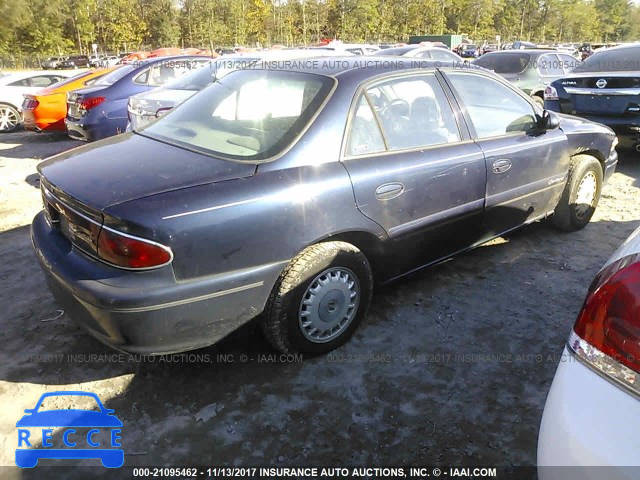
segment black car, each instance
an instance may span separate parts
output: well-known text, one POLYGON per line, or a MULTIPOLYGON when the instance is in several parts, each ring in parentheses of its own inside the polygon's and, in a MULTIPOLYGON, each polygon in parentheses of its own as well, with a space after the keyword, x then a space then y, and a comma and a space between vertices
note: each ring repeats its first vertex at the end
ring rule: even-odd
POLYGON ((617 161, 613 132, 603 125, 543 111, 529 97, 498 76, 478 67, 437 67, 441 62, 425 59, 421 68, 409 68, 410 62, 364 62, 346 57, 301 63, 283 71, 278 62, 234 71, 203 89, 143 129, 62 153, 38 165, 44 209, 32 222, 32 241, 50 286, 65 312, 101 341, 124 351, 149 354, 178 352, 211 345, 254 318, 258 319, 267 338, 280 351, 320 355, 346 342, 365 315, 375 281, 387 281, 479 245, 523 225, 548 217, 560 230, 573 231, 586 227, 597 205, 603 183, 613 174, 617 161))
POLYGON ((68 57, 64 60, 58 64, 56 68, 62 69, 79 68, 86 68, 91 66, 91 61, 88 56, 84 55, 73 55, 68 57))
POLYGON ((544 90, 545 106, 548 110, 580 116, 609 126, 617 133, 622 148, 633 148, 640 153, 640 44, 616 47, 598 52, 588 58, 567 76, 552 83, 544 90))

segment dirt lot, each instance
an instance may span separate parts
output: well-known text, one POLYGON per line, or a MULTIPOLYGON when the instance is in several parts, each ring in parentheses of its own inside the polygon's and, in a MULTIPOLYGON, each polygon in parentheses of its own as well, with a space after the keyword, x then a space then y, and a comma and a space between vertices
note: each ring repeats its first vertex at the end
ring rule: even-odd
MULTIPOLYGON (((353 339, 334 354, 311 360, 279 359, 256 330, 249 329, 224 344, 186 356, 140 361, 121 356, 86 335, 58 310, 34 257, 29 238, 29 222, 41 206, 34 173, 39 159, 78 145, 69 139, 20 132, 0 137, 0 450, 1 465, 13 465, 17 438, 15 423, 44 391, 75 389, 96 392, 124 423, 123 443, 126 465, 394 465, 535 465, 537 433, 545 398, 568 333, 593 275, 614 250, 640 223, 640 160, 625 157, 603 196, 591 225, 575 234, 560 234, 544 224, 534 224, 517 233, 377 291, 369 314, 353 339)), ((12 478, 37 475, 3 469, 12 478)))

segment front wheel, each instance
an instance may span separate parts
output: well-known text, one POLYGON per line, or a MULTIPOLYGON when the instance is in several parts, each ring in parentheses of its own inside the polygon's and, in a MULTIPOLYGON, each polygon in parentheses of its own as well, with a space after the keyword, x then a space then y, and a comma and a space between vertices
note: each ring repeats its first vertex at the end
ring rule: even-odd
POLYGON ((576 231, 585 227, 589 222, 599 201, 603 180, 603 173, 602 168, 598 160, 588 155, 577 155, 571 159, 568 179, 564 191, 551 219, 552 225, 562 231, 576 231))
POLYGON ((278 279, 269 299, 261 325, 266 338, 275 348, 284 353, 300 353, 310 355, 317 355, 329 352, 343 344, 351 337, 367 310, 372 294, 373 280, 369 262, 359 249, 349 243, 337 241, 322 243, 310 246, 293 259, 278 279))

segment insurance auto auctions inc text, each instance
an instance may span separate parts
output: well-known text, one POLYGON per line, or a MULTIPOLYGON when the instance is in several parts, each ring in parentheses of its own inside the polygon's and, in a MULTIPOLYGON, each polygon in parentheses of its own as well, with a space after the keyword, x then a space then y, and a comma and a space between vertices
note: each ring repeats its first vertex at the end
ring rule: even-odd
POLYGON ((279 467, 241 468, 246 472, 241 472, 232 467, 208 468, 209 477, 224 477, 229 478, 246 476, 254 478, 270 478, 297 477, 310 479, 333 478, 348 478, 361 477, 370 479, 375 478, 403 477, 407 478, 444 477, 461 477, 466 478, 497 477, 497 468, 479 467, 365 467, 279 467))

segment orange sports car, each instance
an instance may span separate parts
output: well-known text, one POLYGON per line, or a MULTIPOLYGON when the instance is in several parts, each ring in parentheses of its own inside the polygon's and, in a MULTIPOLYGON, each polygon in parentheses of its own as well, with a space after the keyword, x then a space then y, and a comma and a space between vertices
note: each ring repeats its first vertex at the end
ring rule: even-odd
POLYGON ((93 81, 118 67, 111 67, 86 71, 32 94, 24 94, 25 99, 22 106, 25 128, 37 132, 66 132, 66 127, 64 121, 67 113, 66 92, 85 87, 93 81))

